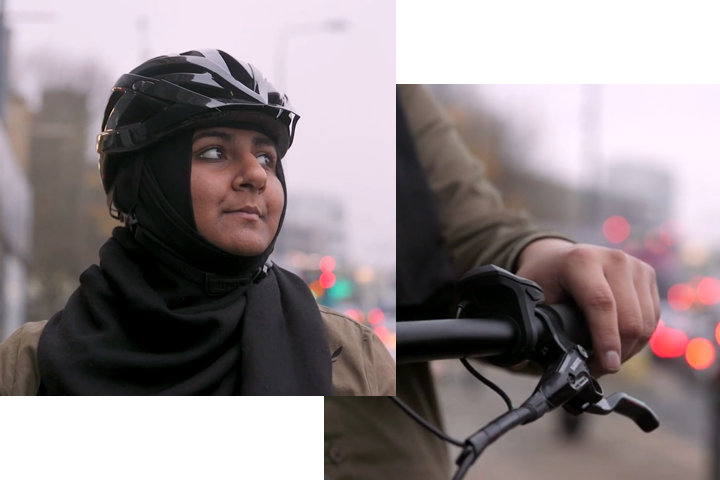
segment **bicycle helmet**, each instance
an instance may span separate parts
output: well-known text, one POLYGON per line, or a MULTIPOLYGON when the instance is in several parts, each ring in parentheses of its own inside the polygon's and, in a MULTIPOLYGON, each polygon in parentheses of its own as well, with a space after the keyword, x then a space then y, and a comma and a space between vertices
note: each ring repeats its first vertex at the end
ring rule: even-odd
POLYGON ((98 165, 109 208, 112 215, 117 164, 134 156, 121 154, 140 150, 168 136, 189 128, 197 129, 227 122, 252 125, 275 141, 279 158, 283 158, 293 141, 295 127, 299 117, 293 110, 286 95, 281 94, 266 80, 258 69, 250 64, 239 61, 223 51, 211 49, 190 51, 175 55, 160 56, 147 61, 118 79, 113 88, 103 117, 102 132, 98 135, 96 149, 100 156, 98 165))

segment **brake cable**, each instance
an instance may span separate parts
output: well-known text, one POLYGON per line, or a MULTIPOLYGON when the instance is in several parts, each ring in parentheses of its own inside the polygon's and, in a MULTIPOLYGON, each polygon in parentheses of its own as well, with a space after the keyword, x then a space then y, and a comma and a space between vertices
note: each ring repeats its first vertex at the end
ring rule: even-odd
MULTIPOLYGON (((513 402, 504 390, 481 374, 472 366, 466 358, 459 359, 463 366, 477 379, 499 395, 507 405, 509 411, 511 411, 515 408, 513 402)), ((458 319, 468 303, 467 301, 463 301, 458 304, 456 319, 458 319)))

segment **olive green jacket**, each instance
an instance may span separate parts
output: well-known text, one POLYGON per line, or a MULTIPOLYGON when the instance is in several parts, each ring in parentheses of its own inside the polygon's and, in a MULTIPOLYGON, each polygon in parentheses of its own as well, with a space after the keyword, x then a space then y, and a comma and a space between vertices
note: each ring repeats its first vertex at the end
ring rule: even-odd
MULTIPOLYGON (((476 266, 492 263, 513 272, 521 252, 530 242, 543 238, 563 236, 534 228, 525 213, 506 210, 498 192, 485 177, 483 164, 466 147, 438 104, 425 87, 418 85, 400 85, 398 91, 417 149, 420 162, 425 172, 438 209, 444 245, 451 258, 457 276, 476 266)), ((325 474, 334 480, 447 480, 450 476, 450 464, 445 444, 423 430, 387 399, 351 399, 325 398, 325 474)), ((398 369, 398 395, 425 418, 440 426, 441 422, 428 364, 400 365, 398 369)))
MULTIPOLYGON (((319 306, 328 336, 329 350, 332 354, 342 347, 340 353, 334 358, 333 369, 333 383, 336 396, 379 396, 395 395, 395 363, 388 351, 371 329, 326 307, 319 306)), ((0 344, 0 395, 33 395, 37 393, 40 382, 37 360, 37 352, 38 342, 46 321, 28 323, 16 331, 4 342, 0 344)))

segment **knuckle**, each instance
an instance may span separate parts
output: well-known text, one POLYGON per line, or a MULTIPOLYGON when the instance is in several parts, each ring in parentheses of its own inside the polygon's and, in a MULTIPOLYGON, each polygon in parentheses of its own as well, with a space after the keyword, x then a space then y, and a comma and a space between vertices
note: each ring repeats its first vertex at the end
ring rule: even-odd
POLYGON ((613 312, 616 306, 615 301, 612 295, 606 292, 597 292, 589 298, 587 303, 590 308, 606 313, 607 312, 613 312))
POLYGON ((619 330, 620 334, 624 339, 635 340, 639 340, 643 338, 646 332, 642 322, 639 318, 635 317, 625 317, 619 326, 619 330))
POLYGON ((654 268, 648 264, 640 260, 636 259, 635 260, 636 265, 634 269, 636 278, 649 282, 651 285, 655 285, 657 279, 656 272, 654 268))
POLYGON ((651 266, 647 264, 644 264, 648 273, 650 280, 653 285, 657 283, 657 277, 655 269, 651 266))
POLYGON ((567 259, 569 264, 576 265, 584 265, 589 263, 594 260, 594 256, 593 252, 588 249, 581 246, 577 246, 569 251, 567 255, 567 259))
POLYGON ((620 250, 610 250, 608 257, 610 262, 613 266, 620 267, 624 267, 629 264, 629 260, 628 255, 624 252, 620 250))

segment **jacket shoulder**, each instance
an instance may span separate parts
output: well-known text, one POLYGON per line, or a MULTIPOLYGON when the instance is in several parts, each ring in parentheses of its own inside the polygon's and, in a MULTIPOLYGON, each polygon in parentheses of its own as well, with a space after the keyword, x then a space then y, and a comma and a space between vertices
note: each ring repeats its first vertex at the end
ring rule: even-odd
POLYGON ((327 307, 319 306, 320 311, 327 332, 330 351, 333 356, 333 382, 336 396, 380 396, 395 395, 395 362, 386 348, 372 330, 368 327, 360 324, 348 317, 327 307))
POLYGON ((40 379, 37 361, 37 349, 40 336, 47 321, 29 322, 16 331, 6 340, 0 344, 0 395, 36 395, 40 384, 40 379))

